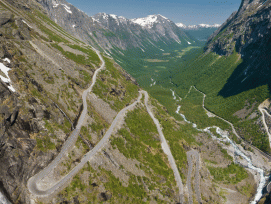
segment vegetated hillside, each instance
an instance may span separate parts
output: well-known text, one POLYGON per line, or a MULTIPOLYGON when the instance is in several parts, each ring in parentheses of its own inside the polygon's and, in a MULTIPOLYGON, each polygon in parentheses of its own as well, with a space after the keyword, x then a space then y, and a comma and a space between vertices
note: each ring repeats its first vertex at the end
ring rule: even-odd
MULTIPOLYGON (((70 135, 72 129, 76 124, 82 108, 82 93, 91 83, 94 72, 101 64, 100 59, 91 47, 70 35, 58 25, 45 15, 43 9, 34 1, 0 0, 0 34, 0 65, 1 69, 0 98, 1 102, 0 110, 1 123, 0 136, 0 199, 3 195, 13 203, 95 203, 99 202, 134 203, 150 202, 159 203, 178 203, 178 189, 175 183, 174 176, 167 159, 161 147, 156 127, 147 112, 143 102, 138 104, 135 109, 127 113, 125 120, 113 135, 110 140, 96 156, 88 162, 78 174, 58 192, 45 199, 41 199, 32 195, 28 190, 27 185, 28 179, 46 167, 59 153, 63 144, 70 135)), ((161 123, 166 138, 169 142, 174 157, 184 183, 186 185, 187 171, 187 163, 186 152, 193 148, 204 152, 201 168, 201 189, 203 203, 219 203, 223 200, 231 198, 234 191, 234 198, 246 203, 254 192, 255 183, 252 174, 247 172, 242 168, 237 168, 231 165, 233 153, 224 149, 217 141, 209 140, 208 136, 195 130, 191 125, 178 122, 168 114, 166 109, 155 100, 151 99, 155 115, 161 123), (241 179, 228 181, 215 177, 217 171, 226 178, 230 176, 242 174, 241 179), (238 185, 238 192, 231 190, 224 194, 223 188, 234 189, 238 185), (220 168, 227 168, 223 172, 220 168), (212 152, 216 152, 215 158, 212 152)), ((106 67, 99 74, 92 93, 88 97, 88 113, 76 144, 52 173, 44 178, 49 183, 58 181, 80 162, 84 154, 99 142, 120 110, 133 102, 138 96, 138 87, 134 79, 124 71, 110 58, 103 56, 106 67)), ((189 193, 184 192, 186 201, 189 193)))
POLYGON ((111 14, 101 13, 95 15, 91 17, 86 14, 64 0, 39 0, 38 2, 45 8, 51 19, 57 23, 71 34, 85 42, 89 42, 94 46, 98 47, 96 43, 97 41, 100 47, 110 52, 116 48, 123 50, 138 48, 142 52, 147 52, 150 48, 158 50, 171 46, 182 46, 197 43, 186 34, 186 33, 178 28, 177 25, 170 20, 160 15, 152 15, 145 18, 151 18, 151 24, 147 25, 142 25, 135 22, 141 22, 142 19, 137 19, 138 21, 128 19, 124 17, 111 14))
POLYGON ((269 78, 270 74, 270 42, 271 44, 270 29, 271 25, 270 18, 270 1, 263 0, 261 1, 253 1, 249 2, 244 0, 239 10, 236 14, 223 25, 220 28, 209 40, 205 49, 208 51, 216 52, 217 54, 228 55, 232 54, 235 50, 240 54, 243 61, 237 68, 219 94, 225 97, 237 94, 244 91, 268 84, 268 87, 270 82, 269 78))
POLYGON ((91 17, 86 14, 64 0, 59 0, 55 1, 49 0, 40 0, 39 3, 44 7, 50 18, 71 34, 81 40, 105 51, 106 54, 110 54, 127 72, 137 79, 138 83, 145 88, 149 86, 150 76, 148 79, 148 74, 152 74, 159 69, 158 74, 164 75, 161 71, 170 65, 174 67, 177 63, 168 62, 166 67, 163 63, 157 63, 155 67, 153 66, 155 63, 149 63, 145 60, 161 58, 160 57, 172 59, 184 50, 189 50, 193 48, 203 46, 203 43, 199 41, 195 38, 190 36, 181 29, 173 22, 167 18, 161 15, 150 15, 144 18, 133 19, 129 20, 122 16, 118 16, 111 14, 99 13, 91 17), (172 56, 167 54, 172 52, 172 56))
POLYGON ((180 96, 184 96, 191 85, 194 85, 200 90, 207 94, 206 103, 206 107, 220 116, 234 123, 242 137, 249 142, 266 152, 270 152, 268 138, 260 118, 261 114, 257 109, 258 105, 270 96, 270 41, 270 29, 271 25, 270 18, 270 12, 271 0, 266 1, 243 1, 238 12, 233 13, 229 19, 210 37, 203 53, 185 66, 183 66, 173 74, 172 82, 177 85, 177 89, 180 96))

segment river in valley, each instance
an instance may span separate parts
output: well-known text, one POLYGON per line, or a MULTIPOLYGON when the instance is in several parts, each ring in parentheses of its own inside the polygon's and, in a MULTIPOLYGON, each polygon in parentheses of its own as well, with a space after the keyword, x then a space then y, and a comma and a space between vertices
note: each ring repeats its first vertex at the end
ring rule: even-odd
MULTIPOLYGON (((241 157, 247 161, 247 166, 245 166, 245 167, 254 171, 260 176, 260 181, 259 181, 256 194, 251 204, 255 204, 261 199, 262 195, 262 191, 269 177, 265 177, 264 170, 253 165, 252 160, 243 152, 241 150, 229 137, 229 133, 226 131, 224 131, 219 127, 214 126, 205 128, 206 129, 201 129, 197 128, 197 124, 191 122, 186 119, 185 115, 181 114, 180 112, 181 106, 178 106, 176 112, 178 114, 183 118, 186 123, 192 124, 193 128, 194 128, 199 131, 202 132, 208 133, 212 138, 212 139, 217 140, 225 144, 225 143, 229 143, 234 149, 235 154, 241 157), (216 129, 216 133, 222 138, 220 138, 213 134, 213 133, 209 130, 213 128, 216 129)), ((172 90, 173 94, 173 97, 176 101, 176 95, 172 90)))

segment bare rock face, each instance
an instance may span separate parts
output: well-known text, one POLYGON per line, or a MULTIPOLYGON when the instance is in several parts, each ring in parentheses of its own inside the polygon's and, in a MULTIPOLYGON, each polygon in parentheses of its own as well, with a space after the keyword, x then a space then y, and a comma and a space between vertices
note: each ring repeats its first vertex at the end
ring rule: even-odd
POLYGON ((47 165, 54 155, 54 154, 50 152, 46 153, 33 151, 37 144, 36 140, 31 137, 35 133, 39 133, 42 129, 37 123, 50 114, 43 110, 41 105, 39 105, 37 101, 33 103, 34 110, 28 109, 28 112, 24 113, 22 112, 20 104, 22 104, 18 98, 17 94, 11 93, 6 86, 0 83, 0 104, 5 104, 8 100, 10 105, 1 105, 0 108, 0 161, 1 165, 0 172, 0 191, 10 200, 16 201, 18 198, 25 203, 29 203, 28 193, 25 192, 27 180, 35 173, 47 165))
POLYGON ((251 5, 252 7, 254 3, 254 5, 257 4, 263 3, 267 0, 242 0, 238 13, 241 13, 248 9, 251 5))
MULTIPOLYGON (((29 178, 38 171, 48 164, 55 155, 57 151, 46 152, 36 151, 37 143, 33 135, 41 132, 45 128, 40 124, 45 119, 53 118, 56 122, 60 119, 64 120, 62 115, 57 112, 51 113, 53 105, 49 103, 45 106, 33 97, 28 100, 30 101, 21 100, 21 93, 17 92, 12 92, 8 89, 7 85, 0 80, 0 192, 10 201, 22 203, 30 203, 29 199, 26 184, 29 178)), ((9 74, 14 84, 19 80, 24 83, 26 88, 31 84, 40 87, 39 91, 42 91, 41 85, 25 73, 20 75, 16 69, 23 63, 16 59, 23 56, 21 51, 17 49, 12 40, 23 42, 31 39, 29 26, 24 23, 22 18, 15 15, 9 11, 0 11, 0 58, 2 63, 11 68, 9 74), (12 63, 4 62, 2 58, 8 58, 12 63)), ((20 8, 28 8, 27 1, 12 1, 13 5, 20 8)))
POLYGON ((0 14, 0 26, 4 25, 5 24, 12 19, 12 14, 10 12, 6 11, 2 12, 0 14))
POLYGON ((9 107, 2 105, 0 112, 2 116, 1 126, 0 145, 1 146, 0 153, 0 159, 1 165, 0 172, 1 178, 3 177, 6 179, 1 179, 2 183, 0 186, 0 190, 5 193, 6 192, 14 192, 18 185, 26 179, 23 169, 28 168, 24 158, 29 157, 29 155, 33 149, 37 141, 30 139, 29 133, 30 129, 28 123, 18 116, 17 97, 13 94, 4 86, 0 83, 0 92, 1 104, 3 104, 5 100, 12 101, 13 105, 9 107))
POLYGON ((271 2, 263 0, 243 0, 238 11, 233 13, 229 18, 208 40, 205 50, 207 52, 214 52, 220 55, 224 55, 229 56, 236 52, 240 54, 242 61, 228 81, 228 82, 220 93, 222 95, 226 97, 232 94, 237 94, 243 91, 268 84, 270 87, 270 78, 271 72, 270 68, 271 64, 270 58, 271 58, 271 2))
POLYGON ((31 7, 39 10, 42 10, 42 7, 39 6, 39 4, 37 4, 37 2, 33 0, 7 0, 5 1, 12 5, 19 9, 20 9, 24 11, 29 11, 27 12, 31 11, 31 7))
POLYGON ((207 45, 205 49, 208 51, 213 51, 219 54, 224 55, 229 55, 233 53, 234 49, 243 55, 246 54, 247 49, 249 46, 253 46, 266 45, 267 41, 269 43, 271 22, 270 21, 270 2, 263 0, 243 0, 238 11, 233 13, 227 20, 208 40, 207 45))
MULTIPOLYGON (((30 28, 24 23, 22 19, 17 17, 15 18, 10 11, 4 11, 0 13, 0 36, 2 36, 5 38, 10 39, 15 38, 19 40, 29 40, 31 39, 30 32, 30 28)), ((7 54, 7 50, 6 48, 2 46, 3 47, 0 52, 0 57, 4 57, 5 54, 7 54)))

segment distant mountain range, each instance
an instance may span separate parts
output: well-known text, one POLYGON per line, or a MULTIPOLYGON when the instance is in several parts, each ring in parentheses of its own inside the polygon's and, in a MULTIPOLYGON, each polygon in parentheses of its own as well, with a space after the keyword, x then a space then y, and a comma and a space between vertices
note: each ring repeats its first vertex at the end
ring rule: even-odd
POLYGON ((167 18, 161 15, 150 15, 144 18, 128 19, 122 16, 118 16, 113 14, 99 13, 93 16, 89 16, 64 0, 40 0, 39 3, 47 10, 49 17, 70 33, 83 41, 91 44, 95 47, 98 47, 109 52, 115 51, 135 49, 141 52, 156 50, 165 50, 169 47, 185 47, 197 42, 194 38, 189 37, 184 30, 180 29, 176 24, 167 18))
POLYGON ((198 40, 203 41, 207 41, 207 40, 210 36, 211 35, 222 25, 218 24, 215 24, 211 25, 207 24, 191 25, 186 26, 185 24, 181 23, 176 23, 176 25, 187 33, 191 36, 192 36, 198 40))
POLYGON ((190 25, 186 26, 185 24, 181 23, 176 23, 177 26, 183 29, 188 30, 194 30, 204 28, 218 28, 222 25, 220 24, 214 24, 212 25, 206 24, 190 25))

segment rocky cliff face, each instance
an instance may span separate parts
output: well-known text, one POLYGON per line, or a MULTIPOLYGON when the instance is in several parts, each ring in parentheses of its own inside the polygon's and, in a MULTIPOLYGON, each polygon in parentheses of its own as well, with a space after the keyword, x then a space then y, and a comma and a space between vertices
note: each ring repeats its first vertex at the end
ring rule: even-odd
POLYGON ((230 55, 235 51, 241 54, 243 62, 236 71, 234 75, 229 80, 229 82, 222 91, 222 95, 227 96, 234 89, 246 90, 241 87, 249 87, 246 89, 254 88, 261 85, 270 84, 269 75, 270 77, 270 69, 271 61, 270 63, 271 54, 270 50, 271 46, 271 22, 270 18, 271 12, 270 8, 271 4, 271 0, 243 0, 239 9, 238 12, 233 13, 230 17, 208 40, 205 50, 209 52, 213 51, 221 55, 230 55))
POLYGON ((215 51, 219 54, 228 55, 232 53, 234 49, 238 52, 244 55, 248 47, 258 44, 259 46, 262 40, 262 45, 269 41, 270 17, 270 1, 261 0, 247 1, 243 0, 239 9, 238 12, 234 12, 220 28, 210 37, 205 50, 211 51, 215 51))
POLYGON ((154 15, 145 18, 155 18, 154 26, 143 26, 139 23, 135 23, 144 20, 144 18, 131 20, 111 14, 99 13, 92 17, 89 16, 64 0, 37 0, 47 11, 50 17, 62 27, 70 33, 86 42, 90 42, 94 46, 98 46, 96 42, 104 49, 121 48, 119 49, 141 48, 141 50, 148 49, 145 47, 155 44, 163 43, 165 47, 168 44, 179 44, 183 43, 184 47, 188 45, 187 41, 194 43, 193 41, 170 20, 160 15, 154 15))

